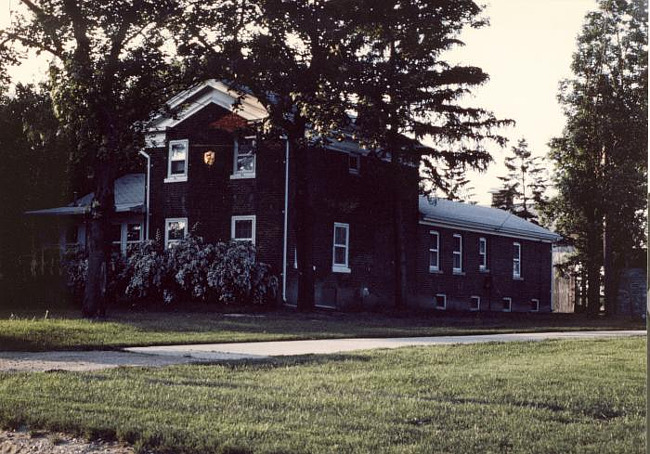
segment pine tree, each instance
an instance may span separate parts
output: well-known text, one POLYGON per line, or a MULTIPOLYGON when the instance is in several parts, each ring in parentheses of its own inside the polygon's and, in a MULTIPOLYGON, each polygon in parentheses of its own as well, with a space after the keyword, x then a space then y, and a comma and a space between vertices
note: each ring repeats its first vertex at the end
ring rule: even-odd
POLYGON ((545 202, 544 196, 548 182, 542 158, 532 155, 526 140, 522 138, 517 145, 511 148, 512 156, 506 156, 504 162, 505 166, 508 171, 507 175, 498 177, 503 183, 502 187, 493 197, 492 206, 509 211, 522 218, 540 224, 539 213, 545 202))

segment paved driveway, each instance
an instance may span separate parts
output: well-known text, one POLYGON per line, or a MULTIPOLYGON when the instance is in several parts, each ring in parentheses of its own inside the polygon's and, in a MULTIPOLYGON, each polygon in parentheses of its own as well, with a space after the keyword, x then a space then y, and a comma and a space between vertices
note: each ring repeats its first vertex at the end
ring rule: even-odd
POLYGON ((311 354, 328 354, 353 351, 386 348, 396 348, 408 346, 461 344, 492 342, 537 341, 552 339, 582 339, 645 336, 645 331, 576 331, 570 332, 526 333, 483 335, 374 339, 365 338, 347 339, 208 344, 140 347, 127 348, 122 351, 65 351, 43 352, 0 352, 0 371, 26 371, 30 372, 55 370, 86 371, 120 367, 158 367, 176 364, 243 359, 261 359, 278 356, 287 356, 311 354))
POLYGON ((324 340, 287 341, 205 344, 165 346, 133 347, 124 350, 136 353, 189 358, 195 358, 201 360, 260 359, 278 356, 292 356, 310 354, 328 354, 362 350, 432 345, 466 344, 492 342, 537 341, 553 339, 583 339, 637 336, 646 335, 646 331, 574 331, 571 332, 521 333, 482 335, 424 337, 392 338, 379 339, 369 338, 359 338, 324 340))

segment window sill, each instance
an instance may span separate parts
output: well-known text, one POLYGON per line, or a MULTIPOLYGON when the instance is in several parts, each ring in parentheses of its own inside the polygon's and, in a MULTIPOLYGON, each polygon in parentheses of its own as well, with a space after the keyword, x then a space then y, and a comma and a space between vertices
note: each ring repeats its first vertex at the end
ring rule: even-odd
POLYGON ((172 176, 164 179, 164 183, 187 182, 186 181, 188 180, 187 176, 172 176))
POLYGON ((349 267, 341 266, 334 265, 333 267, 332 265, 332 272, 337 273, 344 273, 348 274, 351 273, 351 269, 349 267))
POLYGON ((520 276, 513 276, 513 280, 520 281, 524 281, 524 278, 520 276))
POLYGON ((458 276, 465 276, 466 274, 465 272, 461 271, 454 270, 452 274, 458 276))
POLYGON ((429 273, 432 274, 443 274, 443 271, 439 269, 429 268, 429 273))
POLYGON ((482 269, 480 267, 479 272, 482 273, 489 274, 490 272, 490 270, 488 269, 484 269, 486 268, 482 269))
POLYGON ((237 173, 230 175, 230 180, 244 179, 253 179, 257 176, 256 175, 255 173, 237 173))

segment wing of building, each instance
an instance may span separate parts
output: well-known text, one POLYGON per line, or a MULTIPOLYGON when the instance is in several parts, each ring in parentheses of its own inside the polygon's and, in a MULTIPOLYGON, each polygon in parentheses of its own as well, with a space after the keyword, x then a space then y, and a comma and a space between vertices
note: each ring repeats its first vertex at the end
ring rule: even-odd
MULTIPOLYGON (((311 148, 308 169, 314 216, 313 246, 317 304, 342 309, 356 308, 369 309, 378 305, 390 305, 394 291, 394 248, 392 197, 398 197, 404 211, 409 304, 439 310, 522 311, 551 311, 552 265, 551 248, 558 235, 501 210, 418 196, 418 166, 401 166, 401 194, 395 195, 389 182, 393 176, 386 162, 370 155, 350 138, 324 146, 311 148)), ((192 229, 206 241, 251 241, 257 246, 257 259, 269 264, 282 281, 282 298, 289 304, 296 304, 298 271, 294 222, 295 166, 292 152, 283 138, 261 140, 256 133, 256 123, 267 115, 263 107, 250 95, 235 92, 214 79, 198 85, 171 99, 170 107, 178 112, 155 119, 147 137, 147 147, 142 153, 148 163, 144 173, 126 175, 115 182, 117 215, 113 235, 114 248, 125 253, 127 244, 149 238, 159 238, 169 248, 192 229)), ((77 235, 60 235, 81 246, 85 245, 84 215, 93 196, 89 194, 69 206, 27 212, 32 218, 69 218, 77 235)))

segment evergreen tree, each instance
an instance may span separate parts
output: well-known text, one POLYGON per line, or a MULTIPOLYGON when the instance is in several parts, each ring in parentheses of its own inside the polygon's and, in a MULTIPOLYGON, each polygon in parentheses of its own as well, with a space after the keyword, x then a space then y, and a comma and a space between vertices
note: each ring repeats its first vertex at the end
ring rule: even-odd
MULTIPOLYGON (((471 181, 467 178, 466 169, 461 166, 454 167, 446 166, 437 166, 433 164, 428 165, 426 164, 420 169, 421 181, 421 189, 424 194, 435 196, 440 195, 449 200, 476 204, 475 197, 475 187, 471 185, 471 181), (433 176, 434 168, 437 175, 433 176)), ((423 156, 423 163, 432 163, 427 156, 423 156)))
MULTIPOLYGON (((394 214, 395 268, 395 306, 400 307, 405 304, 407 275, 404 224, 411 221, 404 219, 403 207, 406 198, 400 165, 419 163, 422 155, 428 155, 433 162, 444 162, 448 168, 464 167, 485 170, 491 158, 485 147, 485 142, 495 142, 502 147, 506 140, 495 132, 497 128, 512 122, 499 120, 486 110, 462 105, 459 101, 473 88, 487 82, 488 76, 480 68, 452 64, 445 60, 444 52, 455 46, 464 44, 458 38, 463 27, 481 27, 487 23, 481 15, 482 7, 470 0, 452 0, 443 2, 428 0, 399 0, 385 1, 365 0, 356 2, 357 37, 349 42, 358 46, 353 53, 358 60, 351 69, 350 86, 349 90, 356 102, 358 117, 356 124, 362 138, 376 155, 390 160, 392 167, 392 203, 394 214), (424 148, 418 141, 428 137, 434 145, 424 148)), ((443 178, 435 168, 431 168, 434 184, 443 178)))
POLYGON ((572 62, 573 77, 562 83, 559 98, 564 107, 567 123, 562 136, 553 140, 551 156, 557 169, 554 182, 559 194, 550 203, 548 213, 553 216, 560 233, 574 239, 578 250, 577 259, 581 264, 588 282, 587 306, 589 311, 598 312, 600 305, 601 268, 604 268, 605 300, 607 313, 614 313, 619 272, 628 264, 636 249, 645 245, 647 189, 647 123, 648 115, 647 0, 599 0, 599 10, 587 14, 572 62))
POLYGON ((504 164, 508 172, 506 176, 497 177, 503 182, 502 188, 494 195, 492 206, 509 211, 522 218, 540 224, 539 213, 545 202, 544 194, 546 190, 548 180, 546 176, 546 171, 543 165, 542 158, 533 156, 525 139, 520 139, 517 145, 512 147, 512 156, 506 156, 504 164))

